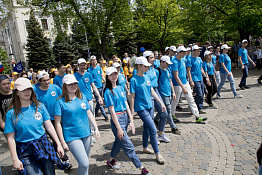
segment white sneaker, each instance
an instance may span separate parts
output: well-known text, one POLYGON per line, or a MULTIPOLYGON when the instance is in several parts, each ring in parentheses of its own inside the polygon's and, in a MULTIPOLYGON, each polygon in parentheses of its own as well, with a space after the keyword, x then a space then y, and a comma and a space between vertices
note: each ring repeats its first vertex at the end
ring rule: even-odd
POLYGON ((237 94, 239 95, 234 96, 234 98, 243 98, 243 95, 237 94))
POLYGON ((160 145, 160 141, 157 140, 157 144, 160 145))
POLYGON ((158 135, 158 141, 162 141, 168 143, 172 141, 164 134, 162 135, 158 135))
POLYGON ((218 99, 222 98, 220 94, 219 96, 217 93, 217 97, 218 99))

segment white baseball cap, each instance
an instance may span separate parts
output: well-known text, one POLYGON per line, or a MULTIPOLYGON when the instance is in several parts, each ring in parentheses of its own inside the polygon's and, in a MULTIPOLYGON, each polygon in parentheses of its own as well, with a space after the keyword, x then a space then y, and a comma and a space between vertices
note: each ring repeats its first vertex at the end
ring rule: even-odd
POLYGON ((192 50, 200 50, 201 49, 198 45, 194 45, 192 48, 192 50))
POLYGON ((96 59, 96 56, 92 55, 90 58, 90 61, 92 59, 96 59))
POLYGON ((167 62, 169 64, 174 64, 170 61, 170 57, 166 55, 165 55, 161 57, 161 60, 167 62))
POLYGON ((242 42, 242 43, 247 42, 248 42, 245 38, 242 42))
POLYGON ((19 78, 15 81, 14 85, 14 89, 17 89, 18 91, 22 91, 28 88, 33 88, 33 86, 31 84, 30 80, 27 78, 19 78))
POLYGON ((112 66, 113 67, 115 68, 120 67, 120 64, 116 62, 117 63, 113 63, 112 66))
POLYGON ((223 44, 221 47, 222 51, 224 49, 229 49, 232 48, 227 45, 228 44, 223 44))
POLYGON ((110 75, 115 72, 118 72, 116 68, 114 67, 109 67, 108 69, 107 67, 106 74, 106 75, 110 75))
POLYGON ((176 46, 170 46, 170 50, 171 50, 175 52, 177 51, 176 46))
POLYGON ((213 46, 208 46, 208 49, 213 48, 213 46))
POLYGON ((45 71, 41 71, 38 75, 38 80, 39 80, 44 77, 48 77, 50 75, 45 71))
POLYGON ((143 57, 146 57, 154 54, 153 53, 152 51, 146 51, 143 53, 143 57))
POLYGON ((191 47, 187 47, 187 51, 191 51, 191 47))
POLYGON ((153 65, 149 63, 146 58, 141 56, 141 57, 136 58, 135 63, 136 64, 143 64, 145 66, 149 66, 153 65))
POLYGON ((63 85, 64 83, 68 85, 74 83, 78 83, 78 82, 73 74, 68 74, 64 76, 62 80, 63 85))
POLYGON ((207 50, 207 51, 204 52, 204 56, 208 55, 214 52, 211 52, 207 50))
POLYGON ((169 48, 170 50, 170 47, 166 47, 165 49, 165 53, 169 48))
POLYGON ((78 58, 78 64, 85 63, 86 63, 86 60, 84 58, 80 58, 79 60, 78 58))
POLYGON ((180 46, 177 48, 177 52, 186 52, 187 50, 184 46, 180 46))

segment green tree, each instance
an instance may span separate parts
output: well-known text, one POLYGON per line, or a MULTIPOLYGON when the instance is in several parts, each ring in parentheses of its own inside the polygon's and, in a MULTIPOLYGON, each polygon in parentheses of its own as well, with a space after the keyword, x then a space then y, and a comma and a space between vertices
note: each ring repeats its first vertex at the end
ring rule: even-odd
POLYGON ((28 25, 28 34, 26 47, 28 62, 30 68, 39 69, 43 69, 45 68, 54 66, 55 62, 54 58, 52 55, 52 50, 50 49, 48 41, 46 37, 44 37, 44 33, 34 15, 33 11, 31 11, 29 20, 28 25))
POLYGON ((59 31, 56 37, 53 48, 53 53, 57 62, 60 62, 66 64, 73 64, 77 63, 77 60, 80 56, 78 50, 72 40, 67 34, 65 31, 59 31))
POLYGON ((137 35, 141 42, 149 43, 158 44, 158 48, 163 52, 166 45, 169 44, 178 44, 179 39, 183 36, 183 28, 178 26, 179 16, 179 8, 177 2, 173 0, 153 0, 155 1, 147 0, 136 0, 136 14, 135 18, 136 18, 135 26, 137 35))
MULTIPOLYGON (((91 1, 85 0, 81 1, 63 0, 49 1, 51 0, 32 0, 30 5, 37 6, 41 6, 44 10, 43 14, 52 14, 57 16, 53 20, 60 21, 65 21, 68 19, 74 19, 76 18, 81 20, 81 22, 85 27, 86 32, 91 40, 89 46, 99 51, 104 58, 108 59, 108 53, 112 52, 112 48, 111 45, 121 37, 121 34, 127 32, 132 24, 132 14, 131 7, 128 0, 99 0, 91 1)), ((61 24, 61 22, 56 22, 56 24, 61 24)))
POLYGON ((1 46, 0 49, 0 60, 2 63, 4 70, 0 73, 5 74, 10 74, 11 72, 10 64, 7 60, 8 57, 7 52, 8 51, 3 50, 1 46))

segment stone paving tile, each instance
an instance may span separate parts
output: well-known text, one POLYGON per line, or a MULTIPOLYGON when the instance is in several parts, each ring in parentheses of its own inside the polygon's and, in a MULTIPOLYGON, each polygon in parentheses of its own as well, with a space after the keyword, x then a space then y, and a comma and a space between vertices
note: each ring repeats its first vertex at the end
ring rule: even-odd
MULTIPOLYGON (((137 154, 144 166, 149 169, 151 173, 157 175, 194 174, 205 174, 209 175, 214 174, 237 175, 256 174, 258 166, 256 160, 255 154, 261 140, 262 134, 262 115, 261 86, 256 85, 256 77, 261 73, 250 71, 250 75, 247 81, 251 88, 250 90, 240 91, 237 89, 238 93, 245 95, 243 99, 234 99, 228 83, 226 83, 226 90, 222 90, 221 94, 223 99, 213 99, 219 109, 205 109, 208 113, 203 117, 207 116, 208 120, 203 124, 196 124, 193 117, 188 113, 187 103, 179 103, 185 110, 176 114, 181 121, 175 125, 182 131, 181 135, 175 135, 170 132, 170 128, 168 124, 166 126, 166 135, 172 140, 171 143, 160 143, 159 148, 161 153, 166 160, 165 165, 159 165, 156 161, 154 155, 142 154, 142 123, 138 116, 135 117, 136 135, 128 134, 134 145, 137 154)), ((90 175, 133 174, 139 174, 140 170, 137 170, 122 150, 115 159, 121 164, 121 170, 115 170, 109 169, 106 165, 106 161, 109 157, 114 137, 109 125, 102 118, 98 116, 97 121, 101 134, 101 139, 92 147, 90 157, 90 175)), ((12 169, 12 162, 5 138, 0 133, 0 166, 2 166, 3 174, 13 175, 18 173, 12 169)), ((68 172, 64 172, 56 169, 56 175, 68 174, 73 175, 77 174, 77 163, 69 151, 69 156, 74 168, 68 172)), ((239 77, 241 70, 234 72, 234 76, 239 77)), ((240 79, 236 78, 236 86, 240 79)), ((203 107, 206 108, 206 103, 203 107)))

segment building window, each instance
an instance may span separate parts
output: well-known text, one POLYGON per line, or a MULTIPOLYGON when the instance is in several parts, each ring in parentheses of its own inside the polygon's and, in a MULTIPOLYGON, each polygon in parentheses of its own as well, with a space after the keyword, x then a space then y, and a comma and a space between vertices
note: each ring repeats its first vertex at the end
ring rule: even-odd
POLYGON ((48 28, 47 19, 41 19, 42 25, 43 30, 48 30, 48 28))

